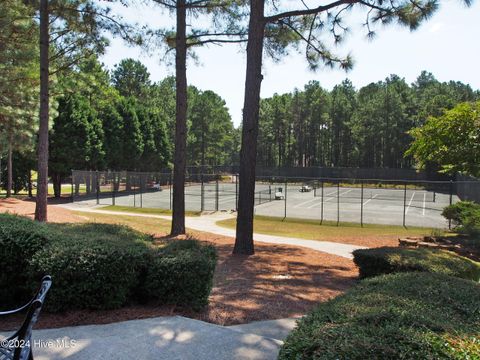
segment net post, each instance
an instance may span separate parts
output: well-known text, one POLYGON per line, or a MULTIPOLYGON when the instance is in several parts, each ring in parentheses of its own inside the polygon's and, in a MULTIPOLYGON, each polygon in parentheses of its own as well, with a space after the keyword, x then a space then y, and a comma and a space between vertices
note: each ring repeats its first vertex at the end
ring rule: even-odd
POLYGON ((287 178, 285 178, 285 186, 284 203, 284 220, 286 219, 287 215, 287 185, 288 187, 287 182, 287 178))
POLYGON ((340 180, 338 180, 337 185, 337 226, 339 226, 340 214, 340 180))
POLYGON ((271 203, 272 199, 272 195, 271 186, 269 183, 269 200, 271 203))
POLYGON ((361 180, 361 220, 360 218, 361 227, 363 227, 363 206, 364 200, 363 202, 364 196, 364 182, 365 181, 361 180))
POLYGON ((407 184, 405 181, 404 186, 404 196, 403 217, 403 227, 406 227, 406 207, 407 189, 407 184))
POLYGON ((216 180, 215 197, 215 208, 218 213, 219 210, 219 183, 218 176, 216 180))

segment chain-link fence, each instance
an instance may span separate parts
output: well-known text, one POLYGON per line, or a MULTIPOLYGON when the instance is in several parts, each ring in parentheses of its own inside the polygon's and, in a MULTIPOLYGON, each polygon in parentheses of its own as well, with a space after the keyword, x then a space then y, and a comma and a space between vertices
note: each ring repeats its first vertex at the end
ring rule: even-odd
MULTIPOLYGON (((441 214, 444 207, 460 200, 477 200, 480 183, 477 179, 465 181, 439 181, 333 178, 267 176, 257 176, 255 188, 255 215, 314 220, 320 222, 371 224, 385 224, 439 228, 449 226, 441 214)), ((167 209, 172 209, 172 173, 109 172, 72 171, 72 201, 90 204, 167 209)), ((186 176, 185 189, 185 200, 186 210, 191 212, 214 211, 236 211, 238 204, 238 175, 225 172, 221 174, 206 174, 189 172, 186 176)))

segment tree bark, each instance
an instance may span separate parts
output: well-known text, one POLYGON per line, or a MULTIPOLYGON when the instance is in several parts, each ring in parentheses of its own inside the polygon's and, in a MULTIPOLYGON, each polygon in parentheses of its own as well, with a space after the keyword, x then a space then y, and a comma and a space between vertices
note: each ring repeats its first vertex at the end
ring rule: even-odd
POLYGON ((247 62, 244 103, 243 115, 242 142, 240 156, 238 210, 235 245, 233 251, 234 254, 242 254, 249 255, 254 254, 253 229, 253 224, 255 185, 255 173, 257 149, 258 125, 260 94, 261 84, 263 77, 261 73, 265 23, 264 16, 264 0, 250 0, 250 14, 247 49, 247 62))
POLYGON ((13 166, 12 155, 13 151, 12 140, 12 136, 10 136, 9 139, 8 145, 7 166, 7 191, 6 196, 7 198, 11 197, 12 193, 13 181, 13 166))
POLYGON ((47 207, 48 185, 48 133, 49 111, 49 19, 48 0, 40 0, 40 112, 39 117, 40 119, 37 154, 38 158, 38 167, 37 192, 36 199, 35 220, 42 222, 47 221, 47 207))
POLYGON ((62 178, 60 174, 56 173, 52 176, 53 187, 54 193, 55 198, 60 198, 61 196, 61 188, 62 178))
POLYGON ((185 197, 184 192, 186 164, 186 134, 187 128, 186 124, 187 118, 187 93, 186 60, 187 51, 186 40, 186 7, 185 0, 178 0, 176 11, 176 28, 177 32, 176 37, 176 112, 175 145, 173 183, 173 209, 171 235, 185 234, 185 197))

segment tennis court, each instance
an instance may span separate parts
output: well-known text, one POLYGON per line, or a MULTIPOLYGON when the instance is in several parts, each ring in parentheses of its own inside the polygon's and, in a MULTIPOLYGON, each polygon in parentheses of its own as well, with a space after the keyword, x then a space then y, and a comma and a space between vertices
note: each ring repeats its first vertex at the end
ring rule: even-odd
MULTIPOLYGON (((449 225, 440 214, 444 207, 459 200, 455 194, 451 195, 446 187, 436 187, 437 191, 418 186, 409 185, 385 188, 385 184, 365 184, 367 185, 336 183, 316 180, 312 182, 298 183, 290 183, 269 181, 257 182, 255 190, 255 215, 307 219, 321 221, 348 222, 363 224, 383 224, 443 228, 449 225), (308 185, 306 190, 304 185, 308 185)), ((226 211, 235 210, 238 196, 238 184, 234 182, 209 181, 202 184, 191 182, 186 184, 185 197, 187 211, 226 211)), ((151 208, 171 209, 172 194, 170 185, 166 185, 157 190, 141 191, 133 187, 127 192, 122 192, 98 198, 98 205, 114 205, 151 208)), ((79 202, 90 205, 96 204, 97 199, 90 199, 79 202)))

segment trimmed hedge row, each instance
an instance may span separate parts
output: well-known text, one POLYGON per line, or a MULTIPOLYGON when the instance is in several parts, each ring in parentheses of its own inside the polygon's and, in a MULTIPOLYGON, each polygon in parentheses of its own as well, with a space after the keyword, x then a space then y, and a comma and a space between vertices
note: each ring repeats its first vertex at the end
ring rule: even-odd
POLYGON ((35 253, 44 247, 48 242, 49 233, 47 228, 44 224, 34 223, 30 219, 4 214, 0 214, 0 264, 1 268, 0 275, 0 306, 15 304, 18 299, 27 300, 30 292, 26 270, 29 265, 29 261, 35 253))
POLYGON ((279 359, 283 360, 298 359, 458 359, 478 359, 480 352, 480 313, 479 309, 480 295, 480 285, 474 282, 440 274, 422 273, 399 273, 380 276, 365 280, 347 293, 321 305, 299 322, 297 327, 287 338, 280 352, 279 359))
POLYGON ((216 252, 212 246, 203 245, 195 240, 169 242, 164 247, 158 248, 152 246, 150 237, 125 226, 104 224, 39 224, 28 219, 10 215, 0 215, 0 261, 5 260, 9 263, 0 277, 0 288, 4 296, 0 297, 0 309, 18 305, 27 301, 38 284, 39 279, 46 274, 52 275, 54 283, 46 305, 48 310, 54 312, 72 309, 114 309, 135 301, 162 303, 171 303, 198 309, 207 304, 216 263, 216 252))
POLYGON ((437 273, 473 280, 478 282, 480 279, 480 263, 461 256, 449 251, 424 248, 413 249, 394 247, 379 247, 381 248, 360 249, 353 252, 355 263, 359 268, 361 278, 371 277, 389 273, 419 271, 437 273))

